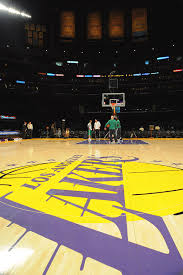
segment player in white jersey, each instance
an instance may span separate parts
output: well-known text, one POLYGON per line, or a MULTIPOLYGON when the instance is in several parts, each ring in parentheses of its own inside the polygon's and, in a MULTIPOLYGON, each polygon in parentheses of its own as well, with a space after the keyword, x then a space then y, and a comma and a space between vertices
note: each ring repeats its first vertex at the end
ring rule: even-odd
POLYGON ((100 120, 99 122, 96 118, 95 121, 94 126, 95 138, 96 140, 98 135, 99 140, 100 138, 100 131, 101 125, 100 120))

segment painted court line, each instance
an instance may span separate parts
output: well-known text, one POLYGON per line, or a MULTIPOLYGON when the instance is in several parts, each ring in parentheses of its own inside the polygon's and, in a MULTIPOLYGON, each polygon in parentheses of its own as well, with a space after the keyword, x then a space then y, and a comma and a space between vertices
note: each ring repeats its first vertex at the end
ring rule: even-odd
MULTIPOLYGON (((124 141, 120 141, 120 143, 115 143, 115 145, 140 145, 144 144, 148 145, 148 143, 144 141, 140 140, 122 140, 124 141)), ((110 144, 109 141, 103 140, 98 141, 94 140, 90 141, 92 142, 88 142, 88 140, 87 140, 79 142, 76 144, 89 144, 102 145, 114 145, 114 143, 112 143, 110 144)))

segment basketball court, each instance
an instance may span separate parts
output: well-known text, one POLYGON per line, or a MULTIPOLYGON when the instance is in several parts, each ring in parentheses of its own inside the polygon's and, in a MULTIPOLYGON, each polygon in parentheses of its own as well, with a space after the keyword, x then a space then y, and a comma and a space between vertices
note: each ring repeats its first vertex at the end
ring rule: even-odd
POLYGON ((1 34, 0 47, 0 89, 1 93, 0 116, 0 275, 183 275, 183 87, 183 61, 181 31, 182 22, 181 3, 164 8, 126 8, 123 3, 92 1, 51 1, 46 0, 28 1, 14 1, 0 1, 0 30, 1 34), (169 18, 176 17, 176 21, 169 18))
POLYGON ((24 274, 29 275, 54 274, 84 274, 100 275, 107 274, 112 275, 129 274, 146 275, 181 274, 183 270, 183 237, 182 233, 183 223, 183 205, 182 201, 183 193, 183 159, 182 155, 183 147, 183 140, 145 139, 138 143, 139 140, 133 140, 119 144, 88 144, 82 140, 68 139, 34 139, 0 144, 0 154, 1 158, 0 171, 0 274, 24 274))

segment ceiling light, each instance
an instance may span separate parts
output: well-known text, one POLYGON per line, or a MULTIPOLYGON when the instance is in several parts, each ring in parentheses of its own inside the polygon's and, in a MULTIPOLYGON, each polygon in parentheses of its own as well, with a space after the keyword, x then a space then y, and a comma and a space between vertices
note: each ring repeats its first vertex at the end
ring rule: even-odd
POLYGON ((162 60, 169 59, 171 57, 169 56, 165 56, 163 57, 157 57, 157 60, 162 60))
POLYGON ((58 66, 63 66, 63 62, 57 61, 56 64, 58 66))
POLYGON ((8 7, 3 4, 0 3, 0 10, 9 12, 9 13, 22 16, 23 17, 31 18, 31 15, 29 15, 23 12, 17 10, 11 7, 8 7))
POLYGON ((78 61, 67 61, 68 64, 78 64, 80 62, 78 61))

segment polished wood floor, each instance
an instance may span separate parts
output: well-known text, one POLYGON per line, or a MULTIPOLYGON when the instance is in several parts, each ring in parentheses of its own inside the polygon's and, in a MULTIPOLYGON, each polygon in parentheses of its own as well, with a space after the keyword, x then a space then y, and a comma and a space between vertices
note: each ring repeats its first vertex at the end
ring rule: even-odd
POLYGON ((24 141, 0 143, 0 274, 33 275, 45 274, 52 275, 105 275, 146 275, 181 274, 183 268, 183 139, 143 139, 148 144, 78 144, 83 140, 71 139, 34 139, 24 141))

